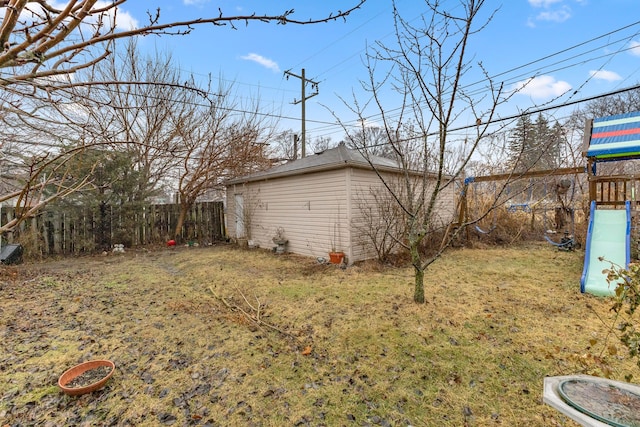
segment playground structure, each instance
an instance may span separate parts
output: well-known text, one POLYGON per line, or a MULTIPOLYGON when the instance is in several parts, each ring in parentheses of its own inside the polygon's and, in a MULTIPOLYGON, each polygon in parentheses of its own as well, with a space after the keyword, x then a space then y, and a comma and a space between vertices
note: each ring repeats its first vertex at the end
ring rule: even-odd
POLYGON ((609 268, 613 264, 626 269, 631 259, 631 241, 637 241, 639 203, 636 199, 638 180, 634 174, 626 174, 598 176, 598 164, 640 159, 640 111, 590 120, 586 123, 584 145, 584 154, 587 159, 587 168, 591 209, 585 254, 585 260, 581 283, 581 291, 603 296, 615 294, 615 284, 608 283, 602 270, 609 268))
MULTIPOLYGON (((630 264, 632 239, 637 242, 637 226, 639 206, 636 196, 638 183, 635 174, 626 174, 597 176, 599 163, 640 159, 640 112, 635 112, 591 120, 585 125, 584 154, 587 160, 590 211, 583 271, 580 282, 581 290, 601 297, 615 294, 617 283, 609 283, 603 271, 614 265, 625 268, 630 264)), ((543 401, 584 426, 635 425, 633 418, 637 419, 640 388, 632 384, 611 381, 589 376, 547 377, 544 382, 543 401), (573 384, 589 384, 589 388, 583 388, 577 392, 577 386, 569 393, 573 384)))
POLYGON ((463 234, 470 238, 470 224, 481 234, 491 234, 495 224, 483 228, 477 225, 484 219, 491 218, 497 208, 505 207, 508 212, 522 211, 531 214, 532 222, 536 212, 554 212, 555 230, 547 230, 546 223, 544 238, 559 249, 570 250, 576 247, 575 233, 571 228, 575 222, 576 207, 566 202, 561 196, 568 191, 567 181, 554 179, 561 176, 574 176, 573 184, 586 173, 587 190, 584 198, 579 201, 582 209, 588 207, 588 224, 585 242, 585 259, 581 282, 581 291, 604 296, 614 294, 615 286, 608 283, 602 271, 614 265, 625 267, 629 264, 632 250, 638 241, 638 223, 640 219, 640 202, 637 197, 639 177, 632 173, 598 175, 599 164, 640 159, 640 111, 589 120, 585 124, 583 155, 586 159, 586 166, 537 171, 517 172, 471 177, 465 179, 457 207, 458 218, 450 226, 448 233, 462 226, 466 226, 463 234), (494 191, 493 201, 489 209, 484 209, 481 217, 470 217, 468 194, 474 184, 503 182, 499 191, 494 191), (545 190, 544 195, 537 198, 531 196, 524 203, 516 202, 515 197, 508 195, 508 184, 526 179, 541 179, 556 186, 550 191, 545 190), (555 198, 549 198, 548 193, 555 194, 555 198))

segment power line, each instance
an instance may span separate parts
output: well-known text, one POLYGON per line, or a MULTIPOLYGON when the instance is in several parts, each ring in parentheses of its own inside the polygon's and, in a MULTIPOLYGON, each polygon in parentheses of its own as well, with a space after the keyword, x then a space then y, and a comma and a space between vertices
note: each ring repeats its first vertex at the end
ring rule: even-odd
MULTIPOLYGON (((583 46, 625 30, 640 24, 640 20, 611 31, 603 34, 545 56, 491 76, 494 78, 506 75, 513 72, 541 62, 583 46)), ((241 113, 253 113, 262 116, 276 119, 299 120, 298 118, 271 112, 258 112, 239 109, 228 109, 229 111, 241 113)), ((322 125, 326 128, 333 128, 341 126, 334 122, 319 120, 307 119, 308 122, 322 125)), ((571 59, 574 59, 586 54, 592 53, 595 49, 558 61, 551 65, 556 65, 571 59)), ((628 49, 619 49, 618 52, 612 53, 598 57, 589 59, 589 61, 612 56, 628 49)), ((597 48, 605 47, 621 41, 621 39, 615 40, 597 48)), ((487 80, 481 80, 469 84, 465 87, 470 87, 486 81, 487 80)), ((371 19, 366 22, 346 35, 351 34, 366 25, 371 19)), ((577 65, 578 64, 574 62, 563 68, 555 68, 553 71, 559 70, 577 65)), ((259 86, 236 81, 234 83, 259 87, 259 86)), ((319 75, 325 74, 332 69, 335 65, 320 73, 319 75)), ((313 130, 316 132, 322 132, 324 128, 320 127, 313 130)), ((325 47, 318 52, 319 53, 329 48, 325 47)), ((341 129, 336 129, 336 133, 341 131, 341 129)), ((315 57, 313 54, 310 58, 315 57)), ((106 88, 103 90, 111 90, 106 88)))
MULTIPOLYGON (((536 114, 548 111, 550 110, 563 108, 581 103, 587 102, 631 91, 640 89, 640 84, 633 86, 589 97, 571 101, 568 101, 558 105, 554 105, 538 108, 520 113, 488 121, 487 124, 499 123, 505 121, 513 120, 526 115, 536 114)), ((471 125, 467 125, 455 128, 449 130, 453 132, 477 127, 476 123, 471 125)), ((434 136, 438 134, 436 131, 425 135, 426 136, 434 136)))
MULTIPOLYGON (((491 76, 486 79, 474 82, 463 86, 463 90, 488 81, 512 72, 557 56, 611 35, 638 25, 640 21, 637 21, 588 40, 571 46, 516 67, 510 69, 491 76)), ((615 52, 610 53, 579 62, 575 62, 568 65, 550 70, 544 70, 548 73, 558 71, 603 58, 609 58, 609 62, 612 57, 622 52, 629 51, 634 47, 620 48, 615 52)), ((625 40, 630 40, 629 36, 622 38, 582 53, 561 60, 549 65, 558 65, 565 62, 607 47, 625 40)), ((389 118, 394 118, 393 111, 400 111, 402 107, 398 107, 393 109, 388 110, 384 115, 389 118)), ((381 119, 383 113, 370 116, 372 120, 381 119)), ((477 95, 482 94, 484 90, 472 92, 468 95, 477 95)), ((516 79, 527 76, 524 73, 511 79, 516 79)), ((578 93, 578 89, 570 96, 573 97, 578 93)), ((322 128, 315 129, 316 132, 322 132, 322 128)), ((585 82, 578 87, 581 88, 587 83, 585 82)), ((535 71, 540 72, 543 68, 539 68, 535 71)), ((638 34, 637 31, 631 38, 638 34)), ((591 79, 591 75, 587 80, 591 79)))
POLYGON ((319 94, 318 87, 318 83, 305 77, 305 68, 302 68, 300 76, 289 71, 285 71, 286 78, 292 77, 300 79, 301 83, 301 99, 298 101, 294 99, 294 104, 301 103, 301 156, 302 158, 306 157, 306 101, 319 94), (311 83, 311 86, 314 92, 308 95, 305 94, 307 83, 311 83))
MULTIPOLYGON (((594 61, 598 59, 607 58, 611 59, 611 57, 625 51, 633 49, 632 47, 618 49, 616 52, 610 53, 586 60, 570 64, 566 66, 550 70, 546 70, 546 72, 555 72, 578 65, 584 64, 587 62, 594 61)), ((396 108, 390 109, 383 113, 375 114, 368 117, 371 120, 381 119, 383 115, 388 118, 398 117, 392 112, 399 111, 403 108, 401 106, 396 108)), ((559 61, 550 65, 560 64, 561 62, 579 57, 581 55, 576 55, 563 61, 559 61)), ((617 40, 601 47, 597 48, 597 49, 601 49, 622 40, 617 40)), ((582 88, 593 76, 589 76, 586 81, 581 84, 578 88, 582 88)), ((468 93, 468 95, 478 95, 482 94, 482 91, 468 93)), ((462 87, 466 88, 480 83, 481 82, 475 82, 462 87)), ((580 90, 574 90, 570 97, 571 98, 577 94, 580 90)), ((640 21, 637 22, 622 28, 627 28, 640 23, 640 21)), ((555 54, 544 56, 545 59, 554 56, 555 54)), ((315 128, 316 132, 320 131, 321 132, 323 128, 315 128)), ((599 36, 591 40, 596 40, 604 36, 599 36)), ((570 49, 564 49, 560 52, 568 51, 570 49)), ((340 132, 340 128, 339 130, 330 133, 335 133, 340 132)), ((522 67, 516 67, 513 69, 518 69, 522 67)), ((615 33, 614 32, 606 33, 608 34, 615 33)), ((594 49, 589 52, 595 51, 596 49, 594 49)), ((529 62, 534 64, 535 61, 529 62)), ((522 75, 515 78, 522 77, 522 75)))
MULTIPOLYGON (((535 64, 557 56, 593 42, 610 36, 624 30, 640 24, 640 20, 635 22, 595 37, 560 50, 548 55, 542 57, 521 65, 496 74, 490 77, 493 80, 499 77, 535 64)), ((482 80, 471 85, 483 83, 486 80, 482 80)), ((605 47, 610 45, 616 42, 610 42, 605 45, 605 47)))
MULTIPOLYGON (((570 101, 557 105, 553 105, 534 109, 488 121, 486 124, 495 124, 514 120, 524 116, 542 113, 550 110, 563 108, 581 103, 588 102, 634 90, 640 90, 640 84, 633 86, 577 100, 570 101)), ((409 138, 405 138, 397 141, 398 142, 405 142, 421 138, 437 136, 441 133, 438 131, 432 131, 434 132, 429 132, 409 138)), ((449 133, 476 128, 478 123, 471 124, 447 129, 447 133, 449 133)), ((373 147, 387 145, 387 143, 369 145, 368 147, 373 147)))

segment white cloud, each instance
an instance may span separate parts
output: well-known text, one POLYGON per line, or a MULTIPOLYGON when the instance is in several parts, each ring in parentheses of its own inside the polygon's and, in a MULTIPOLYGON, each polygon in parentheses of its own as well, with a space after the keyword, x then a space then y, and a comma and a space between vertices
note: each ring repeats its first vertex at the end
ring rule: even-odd
POLYGON ((62 83, 71 83, 76 81, 76 77, 75 73, 62 73, 64 74, 52 75, 53 76, 40 77, 36 79, 37 82, 44 85, 62 83))
MULTIPOLYGON (((125 12, 120 6, 116 12, 116 27, 118 30, 125 31, 133 30, 139 27, 138 20, 132 16, 129 12, 125 12)), ((100 1, 96 3, 96 6, 101 7, 107 6, 107 2, 100 1)), ((113 12, 109 12, 109 17, 113 20, 113 12)))
POLYGON ((631 50, 630 51, 631 54, 635 56, 640 56, 640 42, 636 41, 631 41, 630 46, 631 50))
POLYGON ((183 0, 183 3, 187 6, 200 6, 205 4, 209 2, 211 0, 183 0))
POLYGON ((542 7, 547 8, 551 6, 552 4, 557 3, 562 1, 564 0, 528 0, 530 5, 533 7, 542 7))
POLYGON ((556 10, 550 10, 539 13, 536 17, 536 20, 540 21, 559 22, 557 23, 563 22, 571 18, 571 11, 568 7, 564 7, 556 10))
POLYGON ((591 70, 589 73, 592 78, 596 79, 603 80, 611 82, 614 81, 622 80, 622 77, 618 74, 612 71, 600 70, 591 70))
POLYGON ((252 61, 257 63, 275 72, 280 72, 280 68, 276 62, 270 59, 254 53, 249 53, 249 54, 241 57, 241 59, 252 61))
POLYGON ((564 81, 557 81, 554 77, 545 75, 532 78, 516 83, 511 86, 511 90, 516 93, 529 96, 535 99, 542 99, 559 96, 565 93, 571 89, 571 85, 564 81))
MULTIPOLYGON (((527 26, 531 27, 535 27, 535 22, 540 21, 561 23, 570 19, 573 15, 571 7, 569 5, 567 0, 528 0, 530 6, 536 9, 541 9, 534 18, 530 17, 527 22, 527 26)), ((575 0, 573 1, 579 5, 584 5, 587 3, 583 0, 575 0)))
MULTIPOLYGON (((126 12, 121 6, 116 8, 111 8, 105 13, 107 16, 109 27, 113 21, 114 16, 115 14, 115 23, 118 30, 126 31, 138 28, 139 24, 137 20, 128 12, 126 12)), ((103 0, 99 0, 94 4, 93 9, 106 9, 113 4, 103 0)), ((59 2, 53 2, 50 6, 56 9, 63 10, 68 6, 66 1, 65 3, 59 2)), ((96 24, 98 20, 98 16, 93 16, 85 19, 83 22, 90 25, 96 24)))

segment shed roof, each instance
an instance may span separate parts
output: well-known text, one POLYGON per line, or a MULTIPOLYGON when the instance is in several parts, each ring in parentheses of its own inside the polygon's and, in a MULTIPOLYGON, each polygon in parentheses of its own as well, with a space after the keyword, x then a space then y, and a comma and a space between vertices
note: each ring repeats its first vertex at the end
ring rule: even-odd
POLYGON ((622 114, 594 119, 593 122, 591 136, 586 156, 598 159, 612 159, 620 157, 632 157, 636 156, 640 157, 640 112, 634 112, 632 113, 622 114))
MULTIPOLYGON (((351 167, 371 169, 371 166, 367 160, 357 149, 348 149, 344 143, 340 143, 337 147, 325 150, 319 153, 286 163, 269 169, 264 171, 242 177, 232 179, 226 182, 227 185, 243 183, 303 174, 346 167, 351 167)), ((389 171, 398 171, 398 163, 390 159, 377 156, 371 156, 370 159, 377 169, 389 171)))

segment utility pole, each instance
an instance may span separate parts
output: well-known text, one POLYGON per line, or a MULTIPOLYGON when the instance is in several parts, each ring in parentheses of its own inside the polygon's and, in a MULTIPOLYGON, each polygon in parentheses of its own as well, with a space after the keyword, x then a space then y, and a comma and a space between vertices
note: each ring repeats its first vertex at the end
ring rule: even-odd
POLYGON ((318 83, 312 80, 306 79, 305 75, 305 71, 304 67, 301 71, 301 75, 297 75, 289 71, 285 71, 284 73, 288 81, 289 76, 301 79, 301 99, 299 100, 294 99, 293 104, 301 103, 301 107, 302 111, 301 114, 302 118, 301 123, 301 158, 305 158, 306 142, 306 128, 305 124, 306 120, 305 101, 318 94, 318 83), (312 89, 314 92, 307 97, 305 93, 306 87, 307 82, 311 84, 312 89))
POLYGON ((293 159, 291 160, 297 160, 298 150, 298 146, 299 136, 296 134, 294 134, 293 137, 293 148, 294 146, 293 153, 293 159))

